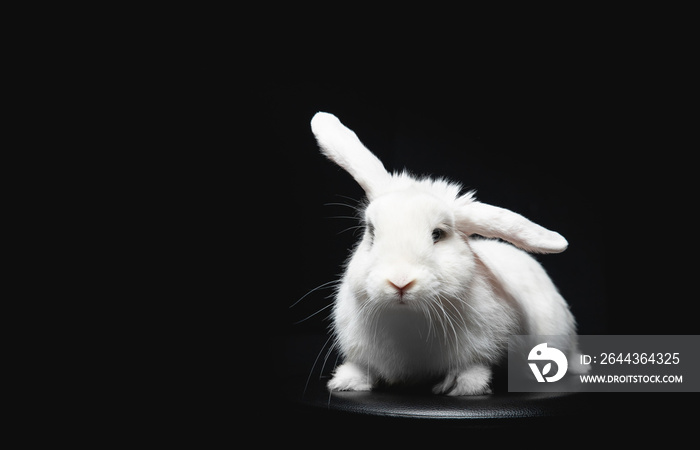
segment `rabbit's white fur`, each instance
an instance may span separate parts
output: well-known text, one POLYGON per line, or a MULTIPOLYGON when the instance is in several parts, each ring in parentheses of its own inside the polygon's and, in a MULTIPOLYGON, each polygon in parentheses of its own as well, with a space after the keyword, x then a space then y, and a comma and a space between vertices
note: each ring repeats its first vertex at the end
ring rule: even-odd
POLYGON ((491 366, 503 358, 511 334, 570 335, 569 352, 576 352, 575 321, 567 305, 542 267, 524 251, 500 240, 468 237, 474 234, 491 238, 500 238, 530 252, 550 253, 563 251, 568 244, 562 236, 533 223, 516 213, 475 201, 472 191, 460 196, 461 186, 443 179, 415 178, 406 173, 388 174, 378 159, 361 144, 355 133, 345 127, 331 114, 317 113, 311 121, 312 129, 323 153, 350 173, 366 192, 369 202, 364 212, 365 234, 353 251, 337 293, 333 313, 335 341, 344 359, 327 386, 332 390, 370 390, 377 382, 410 384, 434 381, 434 393, 454 395, 490 393, 491 366))

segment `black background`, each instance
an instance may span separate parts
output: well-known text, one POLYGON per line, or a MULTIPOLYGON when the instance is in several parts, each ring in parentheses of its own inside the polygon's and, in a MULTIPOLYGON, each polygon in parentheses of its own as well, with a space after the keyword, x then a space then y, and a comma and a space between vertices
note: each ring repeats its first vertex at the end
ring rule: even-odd
MULTIPOLYGON (((287 44, 282 38, 268 48, 255 44, 252 60, 218 47, 197 46, 185 100, 174 85, 165 107, 182 116, 164 130, 183 151, 164 154, 163 162, 179 158, 162 189, 164 198, 172 198, 177 235, 168 240, 166 254, 177 266, 166 278, 178 302, 168 303, 166 311, 179 308, 175 329, 178 368, 182 350, 195 357, 187 370, 204 376, 195 389, 211 389, 203 397, 215 403, 213 410, 239 411, 242 403, 250 418, 273 423, 292 419, 278 411, 288 372, 285 350, 288 335, 326 334, 330 309, 294 325, 332 302, 331 289, 320 289, 289 308, 310 290, 341 277, 342 266, 359 234, 344 230, 355 225, 352 209, 327 203, 355 203, 364 195, 351 177, 320 154, 308 122, 318 110, 336 114, 389 169, 447 177, 477 191, 479 200, 512 210, 566 237, 570 247, 562 254, 536 256, 570 304, 582 334, 698 334, 696 295, 693 288, 696 266, 696 95, 689 54, 676 44, 686 39, 682 33, 658 40, 659 33, 619 30, 615 39, 591 39, 598 31, 584 26, 563 37, 559 32, 533 40, 514 34, 497 42, 493 33, 474 41, 461 37, 456 48, 413 47, 400 37, 373 50, 372 57, 352 39, 320 49, 319 34, 287 44), (223 381, 210 384, 210 375, 223 381)), ((642 416, 653 399, 662 415, 688 398, 638 395, 620 400, 642 416)), ((313 359, 320 348, 305 349, 313 359)), ((216 413, 214 422, 230 418, 216 413)))
MULTIPOLYGON (((697 334, 696 254, 697 78, 689 29, 675 24, 675 16, 643 18, 598 11, 572 27, 572 14, 560 14, 557 21, 509 19, 523 26, 511 31, 500 14, 482 29, 474 29, 481 17, 441 27, 447 12, 437 11, 438 21, 381 17, 375 25, 388 34, 363 46, 365 19, 344 30, 318 29, 275 10, 259 25, 246 10, 223 14, 221 24, 210 17, 148 21, 149 37, 136 40, 123 59, 105 70, 112 78, 97 85, 93 102, 116 112, 114 118, 89 107, 83 111, 94 123, 90 155, 102 155, 102 141, 115 145, 106 162, 91 173, 98 179, 111 168, 113 196, 93 200, 115 212, 104 221, 114 227, 94 241, 108 241, 123 258, 106 290, 116 290, 122 316, 116 339, 132 338, 124 367, 144 392, 141 397, 187 418, 206 417, 205 426, 229 429, 241 414, 271 422, 287 420, 276 413, 285 373, 284 336, 326 333, 328 309, 297 325, 293 325, 331 302, 329 289, 313 292, 292 309, 291 305, 316 286, 337 279, 354 241, 352 220, 331 217, 350 215, 347 207, 325 204, 361 200, 362 192, 352 179, 319 153, 308 123, 317 110, 335 113, 391 169, 447 177, 477 191, 479 200, 512 210, 568 238, 569 248, 562 254, 537 256, 570 304, 582 334, 697 334), (406 28, 393 32, 396 21, 406 28)), ((146 414, 150 425, 152 409, 130 410, 129 414, 146 414)))
MULTIPOLYGON (((398 18, 386 17, 379 27, 390 34, 369 47, 363 44, 365 19, 339 33, 293 23, 265 45, 246 31, 232 47, 200 45, 190 70, 198 74, 192 86, 181 128, 190 131, 183 174, 194 211, 182 211, 197 247, 180 279, 189 279, 189 268, 197 274, 184 308, 185 326, 198 321, 184 339, 199 335, 188 348, 204 362, 191 369, 224 378, 207 397, 227 412, 248 411, 248 417, 266 423, 296 423, 292 414, 279 409, 294 364, 303 378, 313 369, 306 363, 320 353, 319 345, 284 355, 288 339, 327 333, 329 308, 301 323, 294 324, 331 303, 331 289, 316 290, 291 309, 291 305, 315 287, 341 277, 342 265, 359 235, 344 230, 355 225, 349 208, 328 203, 354 203, 364 195, 353 179, 320 154, 308 124, 317 110, 336 114, 389 169, 447 177, 477 191, 479 200, 512 210, 566 237, 570 247, 561 254, 537 256, 573 309, 581 334, 698 334, 695 280, 696 166, 696 87, 687 28, 659 27, 647 20, 626 26, 632 19, 626 15, 601 22, 584 20, 575 26, 564 16, 552 27, 527 21, 511 33, 500 27, 470 31, 473 23, 459 24, 432 40, 422 21, 408 23, 400 35, 388 31, 398 18), (192 306, 200 315, 188 317, 192 306)), ((604 418, 597 426, 616 427, 617 414, 655 420, 679 416, 688 397, 638 395, 598 398, 604 418)), ((217 420, 236 421, 218 413, 217 420)))
MULTIPOLYGON (((469 63, 414 72, 405 77, 395 71, 355 75, 319 64, 317 73, 302 81, 270 79, 257 90, 263 127, 258 132, 260 167, 264 167, 265 185, 253 187, 254 192, 272 183, 273 189, 262 192, 257 214, 265 218, 265 238, 243 223, 241 246, 249 237, 264 243, 263 253, 253 252, 257 285, 263 294, 251 301, 257 317, 264 317, 255 367, 266 367, 273 386, 282 364, 280 346, 289 335, 326 334, 329 322, 332 289, 319 289, 292 305, 316 286, 339 279, 353 243, 362 235, 346 229, 357 224, 351 208, 330 203, 356 204, 364 194, 351 177, 319 152, 308 122, 318 110, 333 113, 392 171, 407 169, 414 173, 448 177, 477 192, 479 200, 512 210, 566 237, 570 247, 562 254, 536 255, 570 305, 577 320, 579 334, 698 334, 696 299, 692 289, 695 269, 694 211, 695 169, 689 86, 683 60, 666 54, 589 52, 568 47, 535 54, 516 49, 497 65, 469 63)), ((685 397, 634 395, 608 398, 611 405, 626 404, 623 415, 659 419, 685 401, 685 397)), ((304 351, 308 363, 319 353, 320 342, 304 351)), ((301 360, 301 354, 291 354, 291 361, 301 360)))

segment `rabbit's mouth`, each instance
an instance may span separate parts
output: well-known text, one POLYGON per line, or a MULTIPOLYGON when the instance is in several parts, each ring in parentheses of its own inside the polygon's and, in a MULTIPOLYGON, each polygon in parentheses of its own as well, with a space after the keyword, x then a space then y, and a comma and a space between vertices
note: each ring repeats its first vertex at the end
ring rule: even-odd
POLYGON ((383 307, 391 309, 397 308, 398 309, 415 309, 416 305, 417 299, 414 294, 406 294, 392 293, 392 294, 383 296, 380 301, 383 305, 383 307))

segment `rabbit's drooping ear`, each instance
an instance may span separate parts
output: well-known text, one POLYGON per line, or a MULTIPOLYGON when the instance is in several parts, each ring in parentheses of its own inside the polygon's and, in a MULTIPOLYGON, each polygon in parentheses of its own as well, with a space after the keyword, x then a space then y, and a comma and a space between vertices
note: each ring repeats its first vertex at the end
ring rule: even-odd
POLYGON ((522 216, 509 210, 474 201, 469 198, 456 210, 456 220, 458 229, 468 235, 477 234, 486 237, 503 239, 522 249, 532 253, 559 253, 565 250, 568 245, 567 240, 559 234, 534 223, 522 216))
POLYGON ((363 189, 370 200, 390 178, 381 161, 362 144, 354 132, 343 125, 334 115, 323 112, 317 112, 311 120, 311 127, 320 148, 325 155, 344 169, 354 178, 363 189))

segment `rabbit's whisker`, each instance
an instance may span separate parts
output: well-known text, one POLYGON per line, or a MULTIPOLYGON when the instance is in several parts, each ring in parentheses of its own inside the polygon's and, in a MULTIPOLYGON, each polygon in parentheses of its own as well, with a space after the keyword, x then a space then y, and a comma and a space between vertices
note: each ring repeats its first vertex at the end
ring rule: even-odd
POLYGON ((337 283, 337 284, 341 283, 342 280, 338 279, 340 280, 333 280, 322 284, 312 289, 305 294, 291 305, 288 307, 290 308, 294 307, 296 305, 300 302, 310 294, 320 289, 328 287, 330 285, 337 283))

